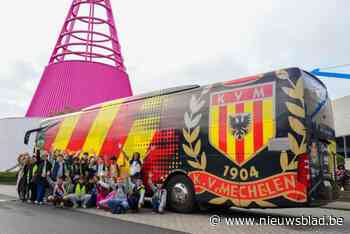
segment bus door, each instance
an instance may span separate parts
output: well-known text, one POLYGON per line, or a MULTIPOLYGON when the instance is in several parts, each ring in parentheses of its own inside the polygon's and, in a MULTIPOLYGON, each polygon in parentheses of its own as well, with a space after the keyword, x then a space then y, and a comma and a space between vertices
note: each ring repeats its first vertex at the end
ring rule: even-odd
POLYGON ((334 157, 330 151, 330 142, 321 135, 323 135, 320 131, 321 127, 319 125, 317 129, 314 127, 312 131, 313 133, 308 146, 309 163, 310 175, 310 183, 309 196, 311 202, 326 200, 330 200, 334 199, 333 189, 335 185, 334 164, 335 166, 334 157))
POLYGON ((316 78, 308 74, 304 74, 304 96, 306 115, 306 120, 308 156, 309 175, 308 188, 308 193, 310 202, 334 199, 335 184, 334 175, 334 156, 330 150, 332 147, 332 143, 335 139, 333 114, 330 100, 325 86, 316 78))

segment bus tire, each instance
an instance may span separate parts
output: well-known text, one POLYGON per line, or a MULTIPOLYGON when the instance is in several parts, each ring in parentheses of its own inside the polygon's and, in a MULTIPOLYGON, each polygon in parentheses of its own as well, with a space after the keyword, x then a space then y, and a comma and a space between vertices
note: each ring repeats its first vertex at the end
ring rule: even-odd
POLYGON ((195 205, 195 194, 193 186, 191 180, 185 175, 179 174, 170 178, 170 179, 166 185, 168 206, 170 209, 176 212, 183 213, 189 213, 193 212, 196 206, 195 205))

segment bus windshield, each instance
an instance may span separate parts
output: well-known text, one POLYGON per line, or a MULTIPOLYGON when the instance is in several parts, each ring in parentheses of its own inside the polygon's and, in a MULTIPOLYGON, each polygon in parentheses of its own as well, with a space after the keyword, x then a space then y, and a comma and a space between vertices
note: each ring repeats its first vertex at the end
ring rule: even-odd
POLYGON ((315 77, 305 73, 304 80, 305 95, 304 97, 306 108, 306 114, 310 119, 313 123, 322 129, 321 131, 329 137, 334 137, 334 126, 332 108, 330 99, 328 95, 327 90, 323 83, 315 77))

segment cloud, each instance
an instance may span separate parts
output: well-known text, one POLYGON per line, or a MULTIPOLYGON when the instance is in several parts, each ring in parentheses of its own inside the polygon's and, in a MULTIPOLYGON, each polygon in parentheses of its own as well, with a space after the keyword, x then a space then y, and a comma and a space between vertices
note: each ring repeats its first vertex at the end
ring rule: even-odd
POLYGON ((40 74, 36 68, 29 62, 18 60, 17 62, 11 63, 7 66, 9 72, 1 72, 0 75, 1 86, 0 89, 1 96, 0 100, 1 112, 1 117, 23 116, 31 100, 34 91, 39 80, 40 74))
MULTIPOLYGON (((130 79, 133 83, 133 87, 136 92, 141 93, 157 89, 169 88, 170 87, 195 84, 204 85, 217 82, 231 80, 237 78, 241 75, 244 74, 248 75, 249 73, 248 67, 233 58, 227 55, 223 55, 216 58, 212 58, 208 60, 203 62, 185 65, 177 69, 172 70, 152 77, 145 77, 144 80, 147 79, 147 82, 139 82, 136 78, 136 80, 130 79)), ((131 74, 135 76, 141 76, 137 70, 133 70, 131 74)))
MULTIPOLYGON (((283 1, 275 0, 255 1, 253 5, 250 1, 198 1, 194 0, 162 1, 150 0, 146 2, 139 1, 137 8, 133 1, 120 0, 112 3, 123 54, 135 95, 157 89, 196 83, 201 84, 208 84, 293 66, 297 66, 307 70, 339 64, 348 63, 350 51, 348 9, 350 9, 350 2, 341 0, 329 1, 309 0, 283 1)), ((0 116, 23 115, 28 106, 45 65, 49 57, 69 6, 72 0, 56 1, 39 0, 34 2, 23 2, 21 8, 14 2, 4 3, 0 9, 0 19, 3 35, 11 35, 0 39, 0 62, 3 66, 0 72, 1 91, 0 108, 0 116), (16 11, 22 17, 16 17, 10 24, 4 22, 16 11)), ((350 94, 350 81, 342 80, 323 79, 329 90, 331 98, 335 98, 350 94)))

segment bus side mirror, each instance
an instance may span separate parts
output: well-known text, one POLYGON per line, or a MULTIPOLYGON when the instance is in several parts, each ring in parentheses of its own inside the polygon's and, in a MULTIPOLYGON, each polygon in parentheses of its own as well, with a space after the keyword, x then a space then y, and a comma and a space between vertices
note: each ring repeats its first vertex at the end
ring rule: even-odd
POLYGON ((31 131, 27 131, 25 134, 24 140, 24 144, 27 145, 28 145, 31 133, 31 131))
POLYGON ((33 129, 26 132, 24 138, 24 144, 27 145, 28 145, 30 138, 31 134, 34 132, 38 132, 44 128, 39 128, 37 129, 33 129))

